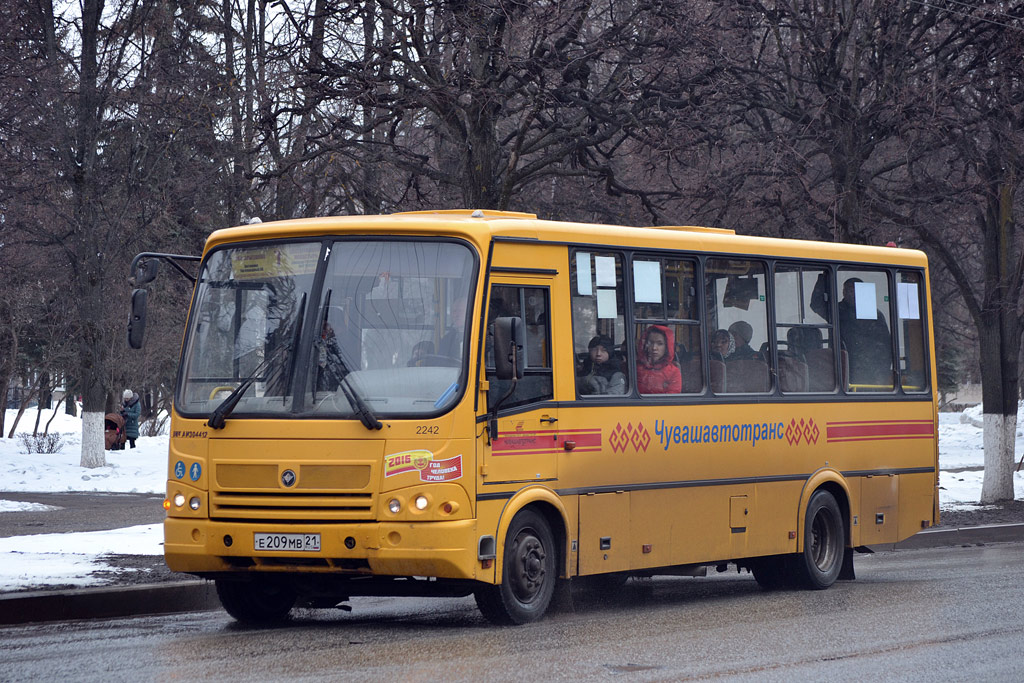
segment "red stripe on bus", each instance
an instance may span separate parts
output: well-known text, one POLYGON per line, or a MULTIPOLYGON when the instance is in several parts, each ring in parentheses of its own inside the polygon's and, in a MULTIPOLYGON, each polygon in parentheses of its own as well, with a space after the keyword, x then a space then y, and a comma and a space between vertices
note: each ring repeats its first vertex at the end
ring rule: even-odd
POLYGON ((835 438, 829 438, 828 442, 833 443, 859 441, 863 441, 886 440, 886 441, 897 440, 932 439, 932 435, 909 436, 885 436, 863 437, 835 438))
POLYGON ((866 420, 864 421, 844 421, 828 422, 828 426, 835 425, 867 425, 890 424, 933 424, 933 420, 866 420))
POLYGON ((876 437, 880 438, 919 435, 923 438, 934 436, 934 427, 932 421, 879 421, 881 422, 839 423, 827 423, 826 433, 828 441, 844 439, 876 437))
MULTIPOLYGON (((492 452, 492 457, 524 456, 529 455, 554 455, 565 451, 564 447, 558 447, 545 450, 523 451, 492 452)), ((576 448, 569 452, 575 453, 601 452, 602 448, 576 448)))
POLYGON ((577 445, 576 450, 587 448, 600 447, 602 443, 602 436, 600 430, 571 430, 564 432, 547 432, 539 437, 530 436, 525 433, 518 433, 500 437, 492 442, 492 451, 493 455, 520 454, 542 452, 551 452, 564 449, 564 441, 575 441, 577 445))

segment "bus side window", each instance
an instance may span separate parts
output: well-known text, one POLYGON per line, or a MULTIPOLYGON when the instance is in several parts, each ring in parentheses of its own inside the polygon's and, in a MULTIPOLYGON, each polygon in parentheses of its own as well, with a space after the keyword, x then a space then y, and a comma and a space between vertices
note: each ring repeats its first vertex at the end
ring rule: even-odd
POLYGON ((635 322, 636 358, 636 385, 640 394, 695 394, 704 392, 702 337, 696 302, 696 260, 638 255, 633 258, 633 317, 635 322))
POLYGON ((769 368, 769 359, 761 351, 768 339, 768 331, 766 265, 761 261, 715 258, 707 260, 705 272, 705 285, 707 329, 715 334, 719 330, 726 330, 731 338, 730 351, 725 355, 724 393, 764 393, 772 390, 772 375, 769 368))
POLYGON ((490 387, 488 394, 489 408, 502 398, 511 386, 511 382, 496 380, 493 358, 491 324, 496 317, 512 316, 520 318, 526 326, 526 342, 524 352, 524 377, 517 382, 514 393, 501 404, 502 409, 553 399, 553 379, 550 348, 549 293, 548 288, 496 285, 492 287, 488 310, 488 321, 486 359, 486 372, 490 387))
POLYGON ((894 389, 893 360, 890 313, 891 294, 888 273, 880 270, 856 270, 843 268, 838 272, 842 296, 838 303, 838 332, 842 347, 847 352, 849 368, 848 390, 856 392, 888 392, 894 389))
POLYGON ((577 392, 577 396, 603 396, 628 394, 630 389, 628 360, 625 355, 624 296, 622 281, 622 255, 615 253, 577 251, 572 256, 571 287, 573 338, 577 392))
POLYGON ((898 275, 897 289, 898 339, 899 345, 898 349, 899 367, 902 388, 906 392, 926 392, 929 388, 927 347, 924 328, 924 291, 920 274, 912 271, 900 271, 898 275))
POLYGON ((776 335, 779 386, 783 393, 834 392, 836 388, 836 366, 832 327, 829 321, 831 310, 830 280, 827 270, 796 265, 780 264, 775 269, 774 280, 776 335))

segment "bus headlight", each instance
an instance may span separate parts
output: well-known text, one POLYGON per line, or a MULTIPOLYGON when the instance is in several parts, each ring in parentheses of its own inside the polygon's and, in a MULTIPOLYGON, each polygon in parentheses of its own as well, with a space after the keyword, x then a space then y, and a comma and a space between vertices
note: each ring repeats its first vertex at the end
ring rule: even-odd
POLYGON ((181 493, 176 493, 173 500, 176 507, 181 508, 185 503, 185 496, 181 493))
POLYGON ((197 511, 200 507, 200 499, 197 497, 192 497, 189 501, 189 506, 193 511, 197 511))
POLYGON ((388 503, 388 507, 389 511, 393 514, 398 514, 401 510, 401 504, 399 500, 392 498, 388 503))
POLYGON ((427 508, 429 503, 428 499, 424 495, 420 495, 415 498, 414 503, 415 507, 419 510, 423 510, 427 508))

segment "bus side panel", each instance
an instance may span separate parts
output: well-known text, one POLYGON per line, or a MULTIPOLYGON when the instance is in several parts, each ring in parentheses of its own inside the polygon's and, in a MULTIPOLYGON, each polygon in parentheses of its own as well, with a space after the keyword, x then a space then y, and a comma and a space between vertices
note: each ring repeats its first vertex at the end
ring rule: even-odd
POLYGON ((755 487, 756 503, 756 514, 747 530, 746 557, 792 553, 797 551, 796 538, 790 538, 790 533, 797 529, 797 508, 804 482, 798 480, 788 481, 758 483, 755 487))
POLYGON ((602 493, 579 496, 580 519, 579 532, 579 572, 584 575, 623 571, 631 568, 631 557, 634 545, 631 540, 630 492, 621 491, 609 493, 602 493))
POLYGON ((900 516, 898 522, 898 540, 903 540, 932 525, 935 492, 934 479, 935 475, 931 473, 921 474, 904 474, 900 476, 899 491, 899 502, 900 516))
POLYGON ((895 543, 898 539, 899 525, 900 477, 891 474, 883 475, 864 477, 861 484, 861 513, 860 517, 861 535, 861 543, 868 545, 883 543, 895 543))
POLYGON ((671 523, 672 552, 670 564, 685 564, 709 562, 732 557, 738 552, 739 556, 745 555, 749 531, 733 533, 730 523, 730 498, 749 495, 751 487, 744 485, 727 485, 723 486, 705 486, 673 490, 675 501, 671 523))

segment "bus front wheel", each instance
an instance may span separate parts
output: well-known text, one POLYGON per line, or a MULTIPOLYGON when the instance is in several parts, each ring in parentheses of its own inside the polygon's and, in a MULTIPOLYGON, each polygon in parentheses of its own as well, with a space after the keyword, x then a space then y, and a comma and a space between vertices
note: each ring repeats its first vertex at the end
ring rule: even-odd
POLYGON ((795 557, 795 573, 801 584, 810 589, 826 589, 836 581, 842 567, 845 544, 845 534, 843 517, 838 504, 832 494, 825 490, 818 490, 811 496, 805 516, 803 552, 795 557))
POLYGON ((215 585, 219 600, 226 611, 238 621, 248 623, 270 623, 284 620, 296 602, 297 596, 294 591, 282 585, 266 581, 216 579, 215 585))
POLYGON ((496 624, 523 624, 538 620, 543 616, 551 602, 557 579, 556 551, 553 533, 547 520, 535 510, 524 510, 514 517, 507 533, 504 550, 501 582, 497 585, 484 585, 475 590, 475 599, 480 610, 487 619, 496 624))

